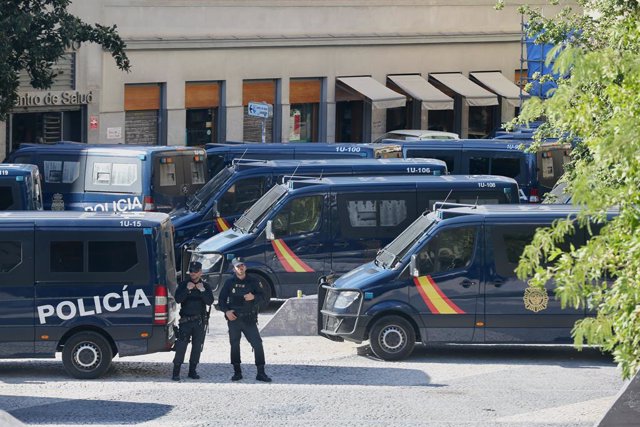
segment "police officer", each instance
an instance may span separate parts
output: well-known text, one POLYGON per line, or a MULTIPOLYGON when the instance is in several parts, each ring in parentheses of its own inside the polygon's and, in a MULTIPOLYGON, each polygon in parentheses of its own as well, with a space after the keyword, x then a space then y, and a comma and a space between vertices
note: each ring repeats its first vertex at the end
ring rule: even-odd
POLYGON ((178 337, 175 347, 175 353, 172 380, 179 381, 181 365, 184 361, 186 350, 191 339, 192 343, 190 356, 188 378, 199 379, 196 369, 204 343, 207 318, 207 305, 214 304, 214 296, 209 284, 202 280, 202 264, 198 262, 191 262, 189 266, 189 279, 181 282, 176 291, 175 300, 181 304, 178 337))
POLYGON ((257 326, 257 320, 259 305, 266 302, 262 283, 253 277, 247 275, 245 263, 240 259, 235 257, 232 262, 235 275, 226 281, 221 290, 219 297, 219 307, 224 313, 228 323, 231 352, 231 362, 234 368, 234 374, 230 380, 237 381, 242 379, 240 348, 241 333, 249 341, 255 354, 255 362, 257 369, 256 381, 271 382, 272 380, 265 372, 265 359, 262 341, 257 326))

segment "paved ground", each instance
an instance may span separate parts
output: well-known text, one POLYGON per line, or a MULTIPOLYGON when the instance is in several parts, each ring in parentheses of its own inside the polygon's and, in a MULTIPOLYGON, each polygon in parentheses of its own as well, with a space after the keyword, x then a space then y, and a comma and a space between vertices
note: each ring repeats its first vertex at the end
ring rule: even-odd
POLYGON ((94 425, 199 426, 214 425, 255 426, 362 426, 592 426, 603 415, 622 385, 618 371, 610 358, 592 349, 578 352, 569 347, 523 346, 444 346, 430 349, 418 348, 408 360, 391 363, 357 355, 355 344, 337 343, 318 337, 266 337, 265 342, 269 374, 275 379, 273 384, 256 383, 251 348, 244 345, 245 380, 231 384, 226 326, 217 312, 205 345, 200 371, 203 380, 170 381, 172 354, 164 353, 116 360, 106 376, 95 381, 78 381, 67 376, 59 360, 0 360, 0 407, 28 425, 94 425))

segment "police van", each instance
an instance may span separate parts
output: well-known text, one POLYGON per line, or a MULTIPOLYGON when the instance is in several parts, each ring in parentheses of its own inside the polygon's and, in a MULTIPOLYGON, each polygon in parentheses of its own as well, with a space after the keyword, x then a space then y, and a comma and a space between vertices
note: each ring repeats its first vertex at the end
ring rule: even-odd
POLYGON ((113 357, 117 354, 122 357, 170 350, 175 339, 173 326, 176 322, 176 304, 173 298, 176 282, 171 224, 167 214, 136 212, 122 214, 86 212, 0 212, 0 338, 0 358, 52 358, 60 351, 66 372, 77 378, 96 378, 106 372, 113 357))
POLYGON ((527 152, 533 141, 500 139, 486 140, 450 140, 427 140, 403 144, 403 154, 404 158, 421 157, 435 158, 445 161, 451 174, 488 174, 504 176, 515 179, 523 193, 523 198, 532 203, 538 203, 546 192, 550 191, 564 172, 564 165, 570 161, 571 145, 552 141, 541 144, 537 152, 527 152))
POLYGON ((206 153, 203 148, 162 146, 93 145, 81 143, 61 142, 52 144, 22 144, 19 149, 10 154, 8 161, 14 163, 25 163, 37 165, 43 178, 44 206, 46 210, 73 210, 114 212, 133 211, 160 211, 167 212, 184 205, 188 196, 201 188, 208 180, 206 153))
POLYGON ((193 240, 199 243, 215 234, 229 229, 234 221, 269 189, 278 183, 287 175, 306 176, 340 176, 355 175, 359 176, 384 175, 447 175, 446 165, 442 160, 430 159, 359 159, 355 161, 351 159, 317 160, 250 160, 235 159, 232 165, 222 170, 194 195, 190 198, 185 207, 171 213, 171 219, 175 229, 175 237, 176 249, 193 240))
POLYGON ((418 215, 437 201, 445 200, 466 203, 518 203, 518 187, 513 179, 493 176, 445 176, 334 177, 330 178, 295 179, 273 187, 235 222, 232 229, 218 234, 198 245, 191 258, 202 263, 204 272, 215 291, 232 273, 229 267, 230 260, 235 256, 243 257, 249 272, 260 276, 269 287, 271 297, 285 298, 295 296, 298 289, 307 294, 316 294, 318 277, 331 272, 342 274, 375 257, 378 251, 405 229, 418 215))
POLYGON ((39 172, 37 167, 33 165, 19 164, 0 164, 0 211, 7 210, 42 210, 42 192, 39 172))
POLYGON ((216 144, 211 143, 206 145, 207 156, 209 168, 209 174, 213 176, 225 167, 230 165, 233 159, 240 158, 246 158, 264 160, 289 159, 333 159, 346 158, 351 159, 374 158, 403 158, 401 147, 396 144, 313 143, 238 143, 216 144))
MULTIPOLYGON (((523 204, 516 206, 477 206, 442 209, 423 214, 388 245, 378 252, 373 261, 362 265, 341 277, 331 285, 323 284, 319 290, 319 334, 331 339, 358 342, 368 340, 375 355, 384 360, 395 360, 408 357, 417 341, 425 345, 431 343, 572 343, 571 331, 575 322, 587 315, 586 308, 561 308, 561 302, 554 297, 553 290, 529 289, 526 282, 519 279, 514 272, 524 248, 531 242, 537 228, 550 226, 554 220, 575 216, 579 208, 566 205, 538 205, 523 204)), ((582 246, 589 237, 588 230, 576 227, 576 232, 561 245, 565 249, 582 246)), ((590 230, 597 232, 602 224, 593 224, 590 230)))

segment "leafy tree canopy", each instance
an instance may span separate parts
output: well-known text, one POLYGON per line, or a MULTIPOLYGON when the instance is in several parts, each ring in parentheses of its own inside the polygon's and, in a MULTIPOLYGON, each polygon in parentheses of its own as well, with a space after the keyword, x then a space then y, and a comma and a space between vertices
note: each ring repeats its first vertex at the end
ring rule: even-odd
MULTIPOLYGON (((517 271, 520 278, 530 278, 530 286, 543 287, 552 277, 557 284, 556 296, 563 304, 597 311, 597 316, 577 322, 573 332, 576 345, 600 345, 605 350, 612 352, 625 378, 632 376, 640 369, 640 59, 640 3, 636 1, 616 0, 575 0, 553 17, 545 17, 540 9, 523 5, 519 11, 525 15, 530 35, 536 35, 540 42, 553 43, 558 47, 554 71, 565 77, 558 80, 558 88, 550 99, 544 101, 534 98, 525 103, 519 122, 524 123, 543 117, 547 123, 540 135, 554 132, 563 136, 577 137, 579 142, 572 155, 572 163, 564 178, 574 203, 583 207, 577 219, 557 222, 554 227, 537 233, 533 242, 525 251, 517 271), (587 219, 605 224, 599 235, 590 238, 586 246, 565 252, 558 248, 567 233, 572 233, 578 223, 587 226, 587 219), (609 222, 604 221, 607 210, 618 209, 618 215, 609 222)), ((554 5, 561 3, 557 0, 548 2, 554 5)))
POLYGON ((7 114, 17 101, 18 79, 20 71, 26 70, 31 78, 31 85, 37 89, 45 89, 51 86, 56 75, 52 66, 63 54, 81 43, 92 42, 100 44, 103 48, 111 53, 120 69, 129 70, 130 64, 125 52, 125 44, 116 32, 116 26, 90 25, 66 11, 71 0, 1 0, 0 5, 0 120, 6 120, 7 114))

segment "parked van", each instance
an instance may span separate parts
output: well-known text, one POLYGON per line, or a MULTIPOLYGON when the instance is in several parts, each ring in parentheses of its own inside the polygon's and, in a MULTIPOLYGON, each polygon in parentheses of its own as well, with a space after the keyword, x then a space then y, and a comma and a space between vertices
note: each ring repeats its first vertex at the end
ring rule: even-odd
POLYGON ((403 158, 401 147, 395 144, 357 144, 335 143, 229 143, 227 144, 206 144, 207 156, 210 176, 213 176, 225 167, 231 165, 232 160, 236 158, 246 158, 264 160, 289 159, 331 159, 348 158, 352 159, 371 158, 403 158))
POLYGON ((7 210, 42 210, 42 192, 39 172, 37 167, 33 165, 19 164, 0 164, 0 211, 7 210))
MULTIPOLYGON (((375 355, 386 360, 403 359, 411 353, 417 340, 424 344, 442 342, 455 343, 572 343, 571 331, 575 322, 587 315, 584 307, 562 309, 552 290, 529 289, 526 282, 519 279, 514 272, 524 248, 531 241, 537 228, 549 226, 556 220, 576 215, 578 208, 565 205, 526 205, 515 206, 474 206, 439 210, 422 215, 376 255, 375 259, 345 274, 331 285, 323 284, 319 290, 320 334, 332 339, 360 342, 368 340, 375 355)), ((582 246, 588 237, 586 229, 577 229, 575 234, 562 243, 565 248, 582 246)), ((601 225, 593 225, 591 230, 599 230, 601 225)))
POLYGON ((229 229, 235 220, 261 197, 269 189, 283 180, 284 176, 290 175, 301 176, 346 176, 351 175, 364 176, 403 175, 447 175, 446 165, 443 161, 434 159, 368 159, 300 160, 248 160, 235 159, 232 164, 221 171, 194 195, 190 199, 185 207, 171 213, 171 219, 175 229, 175 243, 178 248, 194 239, 198 243, 219 232, 229 229))
POLYGON ((466 203, 518 203, 518 187, 512 178, 489 176, 435 176, 338 177, 290 181, 273 187, 235 222, 233 228, 218 234, 197 246, 191 260, 200 261, 211 285, 215 289, 232 274, 229 265, 234 256, 242 257, 249 271, 263 278, 271 290, 271 297, 285 298, 295 296, 298 289, 307 294, 316 294, 318 277, 331 272, 342 274, 374 258, 377 252, 404 230, 421 212, 432 207, 434 202, 445 200, 466 203))
POLYGON ((175 339, 173 327, 176 323, 176 304, 173 298, 176 282, 171 224, 167 214, 136 212, 125 214, 83 212, 7 212, 0 216, 0 346, 0 358, 52 358, 61 351, 64 366, 68 373, 77 378, 95 378, 105 373, 116 353, 122 357, 170 350, 175 339))
POLYGON ((206 153, 203 148, 162 146, 95 145, 80 143, 60 142, 52 144, 24 144, 9 156, 8 162, 33 164, 38 166, 43 177, 44 207, 48 210, 73 210, 118 212, 125 211, 162 211, 167 212, 184 205, 188 195, 193 194, 207 182, 206 153))
POLYGON ((516 180, 526 199, 532 203, 540 203, 542 195, 551 190, 564 171, 564 165, 570 161, 571 144, 561 144, 557 142, 547 142, 542 144, 536 153, 525 151, 532 144, 531 140, 527 141, 501 140, 493 140, 427 140, 403 144, 403 154, 404 158, 421 157, 435 158, 445 161, 451 174, 489 174, 510 177, 516 180))

